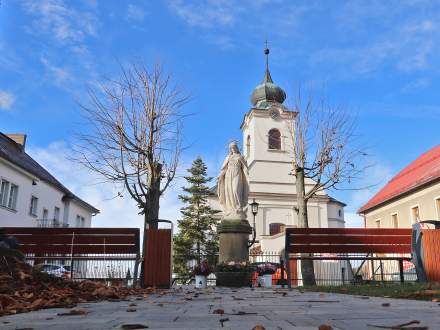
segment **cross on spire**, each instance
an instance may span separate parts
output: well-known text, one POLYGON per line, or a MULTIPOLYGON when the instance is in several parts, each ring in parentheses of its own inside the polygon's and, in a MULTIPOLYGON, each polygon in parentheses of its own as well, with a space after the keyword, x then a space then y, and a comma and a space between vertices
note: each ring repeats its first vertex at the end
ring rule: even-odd
POLYGON ((269 68, 269 55, 270 51, 268 47, 268 43, 266 39, 265 44, 265 46, 264 53, 266 57, 266 69, 264 78, 263 82, 268 82, 273 83, 270 73, 269 68))

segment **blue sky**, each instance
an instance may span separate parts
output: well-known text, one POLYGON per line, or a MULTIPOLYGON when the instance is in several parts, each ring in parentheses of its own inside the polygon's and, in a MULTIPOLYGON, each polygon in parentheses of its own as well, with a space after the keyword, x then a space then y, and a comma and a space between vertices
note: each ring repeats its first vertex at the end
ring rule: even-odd
MULTIPOLYGON (((343 106, 357 116, 359 138, 368 146, 374 166, 366 174, 362 184, 379 184, 374 188, 364 191, 335 192, 331 194, 349 204, 346 211, 354 224, 353 212, 376 190, 410 161, 439 142, 440 95, 438 78, 440 74, 440 6, 432 1, 309 1, 271 0, 143 1, 53 0, 25 1, 1 0, 0 12, 0 132, 25 132, 28 136, 28 151, 77 193, 103 210, 96 220, 97 225, 117 225, 111 215, 135 213, 134 206, 127 200, 107 201, 113 188, 90 185, 89 175, 64 158, 71 152, 72 134, 83 126, 78 104, 87 100, 85 92, 87 86, 118 73, 119 64, 141 59, 149 64, 159 61, 171 72, 178 85, 192 97, 185 110, 194 114, 185 122, 185 140, 192 146, 185 152, 182 171, 198 155, 204 157, 214 176, 225 153, 225 145, 232 138, 240 139, 239 125, 244 114, 250 107, 249 97, 252 90, 262 79, 264 71, 263 43, 268 38, 271 51, 270 62, 272 78, 292 96, 299 85, 324 89, 330 103, 343 106)), ((163 217, 177 218, 179 204, 174 196, 182 182, 178 181, 163 202, 163 217)), ((133 224, 139 221, 135 216, 129 216, 133 224)))

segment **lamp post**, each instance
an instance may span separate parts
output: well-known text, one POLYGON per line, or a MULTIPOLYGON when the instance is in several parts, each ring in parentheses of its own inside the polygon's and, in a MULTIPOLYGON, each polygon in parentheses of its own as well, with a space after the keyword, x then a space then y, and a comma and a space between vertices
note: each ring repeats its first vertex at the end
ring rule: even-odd
POLYGON ((258 212, 259 203, 256 202, 254 198, 253 201, 253 202, 249 204, 251 207, 251 211, 253 215, 253 236, 252 240, 248 246, 249 247, 250 247, 255 243, 256 237, 256 216, 258 212))

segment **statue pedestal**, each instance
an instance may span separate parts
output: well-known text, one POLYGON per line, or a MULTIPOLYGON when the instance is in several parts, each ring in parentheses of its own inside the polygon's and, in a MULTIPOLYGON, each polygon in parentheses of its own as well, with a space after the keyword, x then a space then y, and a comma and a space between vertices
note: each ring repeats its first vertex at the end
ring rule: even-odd
POLYGON ((252 229, 247 220, 229 220, 224 220, 218 225, 217 230, 219 237, 220 246, 219 249, 219 263, 232 261, 239 262, 248 261, 249 257, 249 250, 248 246, 249 236, 252 232, 252 229))
MULTIPOLYGON (((248 262, 249 256, 249 250, 248 246, 249 236, 252 232, 252 229, 247 220, 236 220, 224 219, 217 228, 219 235, 220 246, 219 251, 219 263, 232 261, 237 262, 248 262)), ((224 272, 216 272, 216 286, 237 287, 251 286, 251 273, 247 271, 224 272)))

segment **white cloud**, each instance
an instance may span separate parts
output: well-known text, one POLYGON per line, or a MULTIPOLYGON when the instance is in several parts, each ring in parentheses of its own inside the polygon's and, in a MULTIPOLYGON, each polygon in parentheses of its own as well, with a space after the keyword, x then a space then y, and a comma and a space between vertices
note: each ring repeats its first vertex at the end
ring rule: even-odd
POLYGON ((5 110, 9 110, 12 106, 14 103, 16 98, 15 97, 11 92, 3 91, 5 90, 0 90, 0 109, 5 110))
POLYGON ((406 73, 428 69, 435 54, 439 51, 439 35, 440 29, 438 8, 432 8, 428 1, 417 3, 413 1, 405 2, 396 6, 393 2, 371 1, 337 2, 337 5, 311 1, 306 4, 293 4, 289 1, 276 0, 244 1, 220 0, 168 0, 168 7, 172 13, 192 28, 199 28, 205 40, 223 49, 232 48, 232 39, 239 39, 254 45, 256 41, 260 42, 266 38, 273 39, 277 44, 281 38, 284 45, 295 44, 293 48, 286 46, 287 58, 306 56, 311 59, 309 65, 316 68, 316 64, 331 65, 338 73, 340 78, 345 79, 361 75, 370 75, 386 67, 391 67, 395 70, 406 73), (319 41, 325 34, 331 34, 332 38, 310 44, 304 37, 308 40, 315 38, 319 41))
MULTIPOLYGON (((102 183, 102 179, 76 163, 70 160, 72 156, 72 152, 64 142, 55 142, 46 147, 32 147, 28 148, 29 154, 33 157, 62 183, 76 195, 99 209, 100 213, 92 219, 92 225, 96 227, 132 227, 143 228, 143 216, 138 214, 139 210, 133 200, 129 197, 128 193, 123 193, 121 197, 116 197, 121 190, 120 188, 110 183, 102 183)), ((161 200, 160 217, 175 222, 179 218, 181 205, 177 197, 181 184, 175 184, 166 194, 161 200)))
POLYGON ((191 2, 180 0, 170 0, 168 3, 170 10, 179 17, 187 24, 194 27, 210 28, 215 27, 231 26, 235 23, 238 13, 242 11, 239 2, 230 0, 218 0, 198 1, 191 2))
POLYGON ((47 57, 41 55, 40 60, 43 65, 44 65, 47 70, 53 77, 56 83, 56 84, 60 85, 64 82, 70 78, 70 76, 67 68, 59 66, 54 65, 47 57))
POLYGON ((420 78, 415 80, 414 80, 402 87, 402 92, 408 92, 410 91, 424 89, 430 86, 431 84, 431 80, 426 78, 420 78))
POLYGON ((139 22, 144 20, 145 16, 146 15, 144 10, 140 7, 133 4, 129 4, 127 8, 127 18, 130 20, 137 21, 139 22))
POLYGON ((86 37, 91 36, 95 36, 97 20, 94 14, 88 11, 78 11, 73 8, 61 0, 45 0, 35 1, 31 0, 22 2, 27 13, 35 18, 32 22, 32 27, 28 32, 35 33, 43 32, 46 33, 57 41, 63 43, 74 43, 83 42, 86 37))

